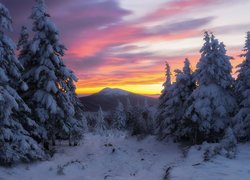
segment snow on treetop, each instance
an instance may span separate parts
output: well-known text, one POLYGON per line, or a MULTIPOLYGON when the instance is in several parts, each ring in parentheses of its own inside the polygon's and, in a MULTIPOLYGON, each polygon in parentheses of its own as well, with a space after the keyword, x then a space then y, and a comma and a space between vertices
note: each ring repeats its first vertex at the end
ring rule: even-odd
POLYGON ((99 92, 99 94, 104 95, 121 95, 125 96, 129 95, 129 92, 125 91, 121 89, 115 88, 105 88, 99 92))
POLYGON ((12 21, 12 20, 9 13, 8 9, 2 4, 0 2, 0 28, 7 30, 12 30, 12 25, 11 27, 12 21))

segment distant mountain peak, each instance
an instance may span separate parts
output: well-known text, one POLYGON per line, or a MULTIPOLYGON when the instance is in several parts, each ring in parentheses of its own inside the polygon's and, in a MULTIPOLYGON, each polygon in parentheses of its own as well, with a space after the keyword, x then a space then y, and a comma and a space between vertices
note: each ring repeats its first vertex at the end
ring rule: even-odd
POLYGON ((97 94, 104 95, 109 95, 107 96, 116 95, 123 96, 127 96, 131 93, 130 92, 117 88, 108 88, 108 87, 103 89, 97 94))
POLYGON ((120 102, 126 107, 129 98, 129 100, 131 105, 134 106, 139 106, 143 107, 145 104, 145 100, 148 102, 149 106, 156 106, 158 102, 158 100, 157 99, 145 96, 120 89, 116 88, 104 88, 99 92, 95 94, 93 94, 89 96, 81 97, 80 99, 83 104, 85 108, 85 111, 90 112, 97 112, 100 107, 101 107, 103 111, 114 111, 118 104, 118 102, 120 102))

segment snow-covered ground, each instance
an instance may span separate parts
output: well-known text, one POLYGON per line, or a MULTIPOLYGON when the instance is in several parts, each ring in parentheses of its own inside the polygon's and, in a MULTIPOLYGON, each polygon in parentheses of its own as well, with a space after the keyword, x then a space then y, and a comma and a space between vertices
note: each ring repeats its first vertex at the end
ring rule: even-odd
POLYGON ((132 179, 141 180, 139 179, 147 180, 162 179, 165 171, 168 167, 181 160, 181 153, 176 144, 170 143, 162 143, 155 140, 155 137, 150 136, 145 139, 138 141, 137 138, 126 136, 126 134, 113 135, 105 137, 99 135, 87 134, 81 146, 77 147, 61 147, 53 158, 49 161, 41 162, 28 165, 22 165, 12 168, 0 168, 0 179, 13 180, 55 180, 59 179, 74 180, 95 180, 110 179, 117 180, 122 179, 127 180, 132 179))
POLYGON ((83 143, 77 147, 60 146, 54 157, 49 161, 40 162, 24 165, 20 165, 10 168, 0 168, 0 180, 65 180, 100 180, 104 179, 117 180, 160 180, 164 178, 166 170, 171 166, 170 173, 170 179, 177 180, 184 180, 188 179, 193 180, 234 180, 238 178, 242 180, 250 180, 250 144, 239 145, 237 158, 232 160, 221 157, 217 157, 210 162, 202 162, 201 151, 197 151, 196 148, 191 148, 188 154, 187 158, 183 158, 183 154, 177 144, 156 141, 154 136, 150 136, 142 140, 138 140, 137 138, 128 136, 124 133, 106 136, 95 135, 90 133, 85 136, 83 143))
POLYGON ((205 162, 203 160, 203 151, 199 151, 194 147, 190 148, 187 158, 185 158, 184 162, 178 166, 172 169, 170 179, 177 180, 250 180, 250 143, 245 144, 239 144, 237 150, 237 154, 235 159, 229 159, 222 156, 215 156, 212 160, 205 162))

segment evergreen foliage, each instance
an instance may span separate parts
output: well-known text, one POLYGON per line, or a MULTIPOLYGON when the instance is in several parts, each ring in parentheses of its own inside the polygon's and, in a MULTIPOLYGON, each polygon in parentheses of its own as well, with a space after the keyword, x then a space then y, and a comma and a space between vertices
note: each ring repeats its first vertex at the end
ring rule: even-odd
POLYGON ((240 68, 238 70, 238 76, 236 82, 236 93, 239 105, 239 110, 234 119, 234 123, 235 131, 239 139, 244 141, 246 140, 250 140, 250 32, 248 32, 247 35, 244 50, 244 54, 240 55, 245 58, 243 62, 236 67, 240 68))
POLYGON ((108 130, 108 126, 105 120, 105 117, 101 107, 100 107, 97 114, 95 129, 96 132, 102 135, 103 134, 108 130))
POLYGON ((125 130, 127 122, 127 119, 125 109, 123 104, 119 101, 117 106, 114 112, 113 117, 113 128, 115 128, 119 130, 125 130))
POLYGON ((183 70, 175 70, 176 82, 173 83, 169 89, 168 98, 165 102, 165 110, 163 114, 164 118, 161 126, 162 130, 160 135, 161 137, 165 137, 168 135, 172 135, 177 140, 185 136, 186 132, 185 112, 189 105, 188 103, 188 99, 189 99, 196 85, 193 79, 192 71, 190 67, 190 63, 188 59, 185 59, 184 64, 183 70))
POLYGON ((158 110, 156 120, 156 129, 157 133, 161 135, 163 130, 164 130, 165 125, 162 123, 164 123, 165 115, 164 115, 166 108, 166 101, 168 100, 169 96, 169 91, 171 87, 171 73, 170 66, 167 61, 166 64, 166 79, 164 83, 163 82, 163 87, 164 87, 159 98, 158 110))
POLYGON ((234 95, 232 89, 233 79, 231 75, 232 67, 230 63, 230 57, 226 55, 226 52, 224 44, 215 39, 214 35, 209 35, 206 31, 204 38, 205 43, 204 44, 200 51, 201 55, 200 61, 198 62, 196 71, 194 77, 197 83, 197 87, 192 94, 189 102, 190 104, 189 108, 186 111, 186 117, 189 121, 187 124, 187 130, 189 136, 193 141, 193 143, 200 143, 204 141, 212 142, 216 142, 220 140, 224 135, 226 128, 231 125, 232 121, 232 117, 237 107, 234 95))
POLYGON ((24 27, 21 34, 20 47, 22 47, 19 59, 25 69, 23 75, 24 80, 28 83, 29 89, 23 96, 28 105, 32 108, 32 118, 36 120, 39 125, 44 127, 48 135, 46 141, 51 140, 54 146, 56 138, 67 139, 76 143, 81 137, 84 126, 82 122, 83 118, 82 111, 80 104, 75 92, 75 87, 74 83, 77 79, 73 72, 67 68, 62 59, 64 52, 67 49, 59 42, 59 33, 57 29, 50 19, 50 16, 47 12, 47 10, 43 0, 36 0, 36 3, 32 10, 32 14, 30 18, 33 20, 33 29, 34 36, 31 40, 27 40, 27 34, 24 27))
POLYGON ((15 55, 15 45, 9 37, 5 35, 5 31, 10 31, 12 22, 8 9, 4 5, 0 3, 0 148, 0 165, 10 165, 16 162, 24 161, 27 162, 29 161, 43 159, 45 156, 44 152, 34 139, 30 138, 31 134, 38 136, 39 132, 34 130, 38 130, 38 125, 31 119, 27 115, 29 114, 30 110, 23 100, 19 95, 17 91, 24 91, 28 88, 26 84, 21 77, 21 72, 23 68, 17 59, 15 55))

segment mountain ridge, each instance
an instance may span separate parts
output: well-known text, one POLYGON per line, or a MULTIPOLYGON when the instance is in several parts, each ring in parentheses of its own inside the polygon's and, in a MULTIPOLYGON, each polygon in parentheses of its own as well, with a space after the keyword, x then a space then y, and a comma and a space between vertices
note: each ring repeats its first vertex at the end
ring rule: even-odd
POLYGON ((103 89, 97 93, 88 96, 82 97, 80 97, 81 102, 82 102, 85 108, 85 111, 94 112, 98 111, 99 107, 100 107, 105 111, 113 111, 117 105, 119 101, 120 101, 126 108, 127 104, 128 99, 132 105, 136 105, 141 106, 145 105, 145 101, 149 106, 153 106, 157 105, 158 99, 134 93, 124 90, 117 88, 108 88, 108 87, 103 89))

